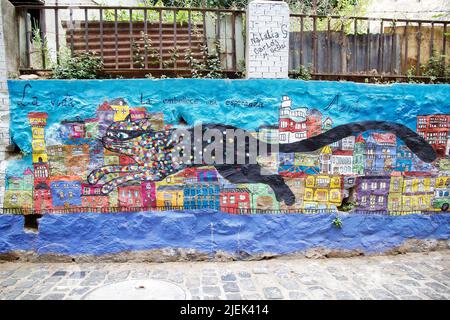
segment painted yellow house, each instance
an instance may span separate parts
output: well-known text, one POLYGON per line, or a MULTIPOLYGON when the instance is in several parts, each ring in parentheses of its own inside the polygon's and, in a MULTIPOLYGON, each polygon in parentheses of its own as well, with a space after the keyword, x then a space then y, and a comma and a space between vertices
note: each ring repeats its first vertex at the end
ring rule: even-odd
POLYGON ((304 202, 303 204, 305 209, 316 208, 332 208, 341 204, 342 198, 342 180, 341 176, 319 175, 308 175, 305 180, 304 202))
POLYGON ((164 182, 156 182, 156 207, 183 207, 184 199, 184 192, 183 185, 177 184, 167 184, 164 182))
POLYGON ((404 174, 403 181, 402 211, 421 211, 432 210, 432 201, 434 193, 435 179, 428 174, 422 174, 414 173, 414 176, 404 174))
POLYGON ((46 152, 45 137, 45 128, 47 121, 47 117, 48 117, 47 113, 39 112, 29 112, 28 115, 28 119, 31 127, 32 137, 32 159, 33 163, 48 163, 48 157, 46 152))
POLYGON ((130 109, 128 105, 110 105, 111 108, 115 111, 114 116, 114 121, 122 121, 126 119, 126 118, 130 113, 130 109))
POLYGON ((394 171, 391 176, 389 190, 388 199, 387 203, 389 212, 390 211, 401 211, 402 209, 402 203, 403 181, 403 177, 401 173, 402 172, 394 171))

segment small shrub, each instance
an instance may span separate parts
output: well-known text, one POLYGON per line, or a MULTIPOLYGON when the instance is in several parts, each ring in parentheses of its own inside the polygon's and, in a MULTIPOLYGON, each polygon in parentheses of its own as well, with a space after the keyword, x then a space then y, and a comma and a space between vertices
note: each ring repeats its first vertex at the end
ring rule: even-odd
POLYGON ((343 224, 340 218, 339 217, 335 217, 332 222, 333 225, 337 228, 342 228, 343 224))
POLYGON ((308 67, 301 65, 298 69, 294 71, 292 78, 294 79, 303 80, 310 80, 312 79, 311 70, 311 66, 308 67))
POLYGON ((103 77, 103 63, 100 57, 93 52, 84 52, 71 57, 70 55, 64 56, 60 56, 60 61, 59 65, 54 66, 52 70, 53 72, 53 78, 58 79, 94 79, 103 77))

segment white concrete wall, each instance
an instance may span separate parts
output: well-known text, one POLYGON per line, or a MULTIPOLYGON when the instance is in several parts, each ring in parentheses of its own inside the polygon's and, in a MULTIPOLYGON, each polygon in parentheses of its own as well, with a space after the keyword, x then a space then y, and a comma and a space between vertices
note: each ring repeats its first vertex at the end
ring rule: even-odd
POLYGON ((6 149, 10 143, 9 134, 9 122, 10 118, 9 111, 9 97, 7 85, 7 74, 8 70, 7 65, 7 61, 5 45, 5 29, 3 23, 3 14, 0 14, 0 209, 3 208, 3 198, 5 191, 5 177, 6 163, 5 159, 6 155, 6 149))
POLYGON ((366 16, 379 18, 380 17, 386 18, 409 19, 428 19, 447 20, 450 16, 450 0, 371 0, 368 5, 366 11, 366 16))
POLYGON ((287 4, 283 2, 256 0, 249 3, 247 10, 246 74, 247 78, 288 78, 288 60, 289 38, 289 9, 287 4))

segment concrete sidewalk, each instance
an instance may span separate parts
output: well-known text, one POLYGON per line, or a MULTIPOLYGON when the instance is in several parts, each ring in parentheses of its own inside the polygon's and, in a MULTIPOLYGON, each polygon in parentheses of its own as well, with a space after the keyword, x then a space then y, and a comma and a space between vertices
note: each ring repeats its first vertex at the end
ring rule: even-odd
POLYGON ((261 261, 237 262, 184 262, 157 264, 135 263, 18 263, 9 262, 0 264, 0 299, 62 299, 129 298, 141 299, 148 298, 199 299, 450 299, 450 250, 429 253, 415 253, 393 256, 383 256, 321 259, 277 259, 261 261))

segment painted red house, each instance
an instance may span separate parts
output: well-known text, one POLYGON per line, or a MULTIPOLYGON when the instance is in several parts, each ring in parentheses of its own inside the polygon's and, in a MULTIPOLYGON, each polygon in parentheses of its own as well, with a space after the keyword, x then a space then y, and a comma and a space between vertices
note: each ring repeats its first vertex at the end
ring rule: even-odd
POLYGON ((450 114, 435 114, 431 115, 421 115, 417 116, 416 130, 420 136, 422 136, 432 147, 436 152, 439 157, 444 157, 449 155, 449 150, 450 142, 449 144, 450 124, 450 114))
POLYGON ((82 207, 99 208, 107 208, 109 204, 108 203, 108 196, 101 193, 102 185, 98 184, 94 185, 86 184, 88 183, 83 183, 81 187, 81 193, 82 207))
POLYGON ((141 184, 141 188, 142 200, 143 207, 149 208, 152 207, 152 208, 156 207, 156 200, 155 183, 151 181, 146 181, 141 184))
POLYGON ((307 134, 307 138, 309 138, 318 135, 322 133, 322 114, 319 110, 315 109, 309 109, 307 113, 306 120, 307 134))
POLYGON ((292 109, 292 103, 291 99, 287 96, 283 96, 281 106, 279 110, 279 143, 290 143, 306 139, 307 135, 307 131, 306 126, 307 126, 306 119, 307 109, 308 108, 304 107, 292 109))
POLYGON ((135 108, 130 108, 130 113, 129 111, 130 116, 130 120, 133 121, 140 119, 146 118, 147 114, 147 109, 144 107, 133 107, 135 108))
POLYGON ((118 187, 118 197, 119 207, 132 208, 143 208, 142 188, 141 184, 134 184, 132 185, 127 185, 118 187))
POLYGON ((245 188, 226 188, 221 190, 220 195, 220 208, 222 212, 226 212, 236 214, 249 212, 245 209, 250 209, 250 205, 251 201, 250 196, 250 191, 245 188))
POLYGON ((53 208, 52 203, 52 199, 50 187, 46 182, 40 181, 42 182, 35 183, 33 194, 34 210, 38 213, 44 213, 45 211, 53 208))

